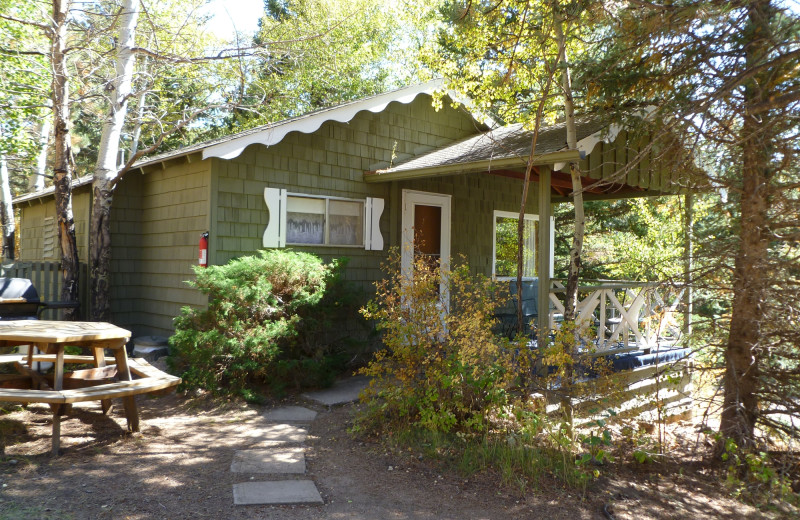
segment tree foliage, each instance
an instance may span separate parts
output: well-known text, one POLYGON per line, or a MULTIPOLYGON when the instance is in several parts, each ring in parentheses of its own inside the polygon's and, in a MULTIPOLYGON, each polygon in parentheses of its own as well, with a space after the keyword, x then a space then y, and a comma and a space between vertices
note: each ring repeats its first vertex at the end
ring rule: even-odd
MULTIPOLYGON (((38 125, 47 112, 50 79, 46 60, 40 50, 48 45, 43 33, 35 27, 0 18, 0 61, 0 148, 8 160, 11 173, 12 193, 24 191, 28 171, 32 170, 38 148, 38 125)), ((0 4, 0 11, 11 13, 21 18, 27 18, 36 14, 37 10, 30 4, 21 4, 8 0, 3 0, 0 4)))
POLYGON ((252 43, 263 47, 267 50, 241 66, 247 69, 243 81, 227 89, 227 99, 248 106, 234 111, 219 130, 240 129, 293 117, 312 111, 379 93, 413 80, 414 71, 401 63, 409 55, 402 41, 405 28, 412 27, 399 15, 400 7, 384 0, 270 0, 265 3, 265 14, 260 21, 259 30, 252 43))
POLYGON ((377 295, 360 311, 365 317, 376 321, 385 346, 362 372, 373 378, 365 396, 368 405, 361 418, 362 424, 380 432, 412 426, 434 432, 458 431, 471 433, 487 431, 490 416, 507 403, 509 390, 516 382, 514 364, 524 372, 530 368, 527 343, 522 336, 516 344, 493 334, 494 312, 499 303, 497 286, 488 278, 470 273, 468 266, 463 264, 446 273, 422 255, 415 255, 409 276, 401 267, 401 254, 394 249, 385 268, 388 277, 377 283, 377 295), (449 306, 445 301, 440 285, 442 275, 448 278, 449 306))
MULTIPOLYGON (((587 223, 583 273, 583 278, 643 281, 657 281, 680 280, 683 274, 684 236, 683 216, 685 207, 681 198, 672 197, 624 199, 605 201, 591 201, 586 203, 587 223)), ((565 279, 568 253, 573 224, 572 208, 560 204, 554 211, 555 221, 555 277, 565 279)), ((695 210, 699 219, 708 214, 704 204, 697 204, 695 210)))
POLYGON ((796 369, 800 344, 795 307, 783 303, 797 298, 800 287, 797 276, 798 196, 797 142, 800 129, 796 115, 800 104, 800 17, 780 2, 742 0, 731 2, 631 2, 605 12, 609 19, 602 31, 602 43, 590 55, 583 72, 587 87, 588 105, 600 109, 646 106, 652 115, 646 120, 655 139, 679 135, 685 147, 693 151, 703 171, 686 188, 707 190, 709 201, 718 208, 713 213, 714 225, 698 227, 700 250, 697 282, 707 287, 706 296, 723 303, 711 306, 723 312, 712 324, 717 336, 707 338, 722 349, 725 373, 721 431, 742 446, 753 445, 756 425, 797 436, 797 431, 785 423, 785 416, 799 414, 796 397, 800 380, 796 369))

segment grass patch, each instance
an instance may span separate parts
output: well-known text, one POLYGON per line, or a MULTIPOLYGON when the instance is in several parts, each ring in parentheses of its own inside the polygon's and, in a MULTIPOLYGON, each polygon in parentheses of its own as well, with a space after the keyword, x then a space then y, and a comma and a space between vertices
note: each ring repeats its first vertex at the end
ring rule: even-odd
POLYGON ((71 520, 75 518, 74 515, 61 511, 44 510, 46 509, 37 506, 29 507, 21 506, 16 504, 0 503, 0 517, 4 520, 29 520, 33 519, 42 520, 71 520))
POLYGON ((585 491, 594 471, 578 463, 573 455, 568 452, 535 444, 533 439, 522 435, 510 433, 490 433, 482 435, 465 435, 461 433, 445 433, 421 429, 397 431, 391 438, 391 445, 399 451, 409 450, 457 471, 464 478, 486 471, 497 471, 503 485, 522 494, 530 488, 536 488, 543 478, 554 477, 571 487, 585 491))

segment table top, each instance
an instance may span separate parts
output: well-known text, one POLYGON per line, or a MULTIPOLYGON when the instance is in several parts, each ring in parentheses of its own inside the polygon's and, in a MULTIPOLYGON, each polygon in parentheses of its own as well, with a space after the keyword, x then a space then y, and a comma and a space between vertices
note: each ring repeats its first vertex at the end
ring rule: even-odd
POLYGON ((126 339, 131 337, 131 332, 108 323, 99 322, 54 321, 40 320, 9 320, 0 322, 0 341, 26 341, 48 343, 62 343, 126 339))

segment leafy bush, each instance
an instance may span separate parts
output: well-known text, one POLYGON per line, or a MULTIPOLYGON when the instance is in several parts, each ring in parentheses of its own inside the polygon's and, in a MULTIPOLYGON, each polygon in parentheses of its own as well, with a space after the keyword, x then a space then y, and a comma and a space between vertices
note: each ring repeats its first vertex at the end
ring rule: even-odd
POLYGON ((494 335, 491 330, 495 322, 494 311, 498 304, 497 288, 488 278, 471 275, 467 266, 462 265, 447 273, 443 273, 422 255, 416 255, 410 283, 400 267, 400 255, 396 250, 391 253, 387 271, 390 276, 377 284, 377 295, 361 311, 365 317, 376 320, 386 346, 362 372, 373 378, 364 397, 368 404, 359 424, 371 429, 390 429, 414 425, 430 431, 482 431, 488 426, 488 416, 506 403, 508 390, 513 383, 512 365, 519 365, 527 356, 519 355, 519 348, 526 348, 523 341, 513 347, 508 340, 494 335), (445 293, 439 286, 443 275, 448 276, 449 306, 445 303, 445 293))
POLYGON ((302 382, 311 386, 328 381, 337 363, 333 343, 313 342, 308 339, 317 337, 338 304, 327 297, 338 284, 342 262, 336 261, 326 265, 317 257, 307 253, 282 250, 264 250, 257 255, 238 258, 225 265, 194 269, 197 277, 193 285, 210 298, 206 309, 184 307, 180 316, 175 319, 175 334, 170 338, 172 370, 182 375, 182 389, 201 388, 217 393, 238 393, 251 400, 258 399, 258 392, 252 389, 268 383, 278 390, 294 379, 296 371, 301 370, 317 377, 302 382))
MULTIPOLYGON (((434 458, 446 457, 468 474, 491 466, 499 470, 504 482, 524 489, 543 472, 551 473, 571 486, 583 488, 601 473, 597 466, 611 460, 611 437, 603 419, 594 422, 600 428, 578 436, 571 426, 571 415, 563 419, 547 413, 548 404, 578 396, 583 403, 593 404, 592 396, 613 396, 614 378, 608 378, 609 362, 601 356, 577 358, 574 353, 579 343, 575 323, 566 323, 551 337, 542 338, 537 348, 531 348, 527 335, 510 339, 494 332, 496 310, 508 297, 505 286, 471 273, 465 263, 444 274, 425 255, 417 255, 408 273, 402 269, 400 254, 393 250, 386 268, 387 278, 377 284, 377 296, 360 311, 365 317, 375 320, 383 336, 384 348, 362 372, 372 377, 353 430, 360 433, 382 433, 389 442, 406 443, 434 458), (439 286, 443 275, 449 280, 446 289, 439 286)), ((581 410, 595 416, 595 411, 581 410)))

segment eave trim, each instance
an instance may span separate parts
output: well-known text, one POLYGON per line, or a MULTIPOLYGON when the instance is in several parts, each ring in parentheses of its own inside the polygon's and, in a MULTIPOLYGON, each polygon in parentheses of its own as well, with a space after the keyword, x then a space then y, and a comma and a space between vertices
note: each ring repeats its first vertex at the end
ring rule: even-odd
MULTIPOLYGON (((378 170, 374 172, 367 172, 364 176, 364 181, 368 183, 375 183, 445 176, 513 168, 525 168, 527 160, 521 157, 510 157, 512 158, 482 160, 473 162, 426 167, 417 169, 396 171, 384 170, 378 170)), ((582 154, 577 150, 566 150, 535 156, 532 163, 534 166, 541 165, 550 165, 556 163, 580 160, 582 154)))
POLYGON ((276 125, 259 132, 207 147, 202 150, 203 159, 214 157, 225 159, 232 159, 240 155, 246 147, 252 144, 260 144, 270 146, 280 143, 289 132, 312 133, 319 129, 324 123, 331 121, 343 123, 351 121, 359 112, 368 111, 375 113, 381 112, 392 102, 407 104, 412 103, 420 94, 431 94, 442 88, 443 83, 441 79, 436 79, 404 89, 375 96, 353 103, 323 111, 289 123, 276 125))

